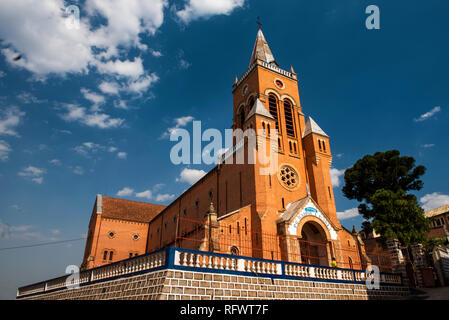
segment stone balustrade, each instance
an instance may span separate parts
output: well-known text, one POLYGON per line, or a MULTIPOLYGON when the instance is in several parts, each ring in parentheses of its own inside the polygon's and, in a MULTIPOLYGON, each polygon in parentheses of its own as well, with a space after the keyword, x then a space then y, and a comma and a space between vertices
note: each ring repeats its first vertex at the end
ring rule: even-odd
MULTIPOLYGON (((191 270, 191 271, 246 275, 264 277, 294 279, 303 279, 315 281, 329 281, 355 283, 362 283, 366 281, 367 275, 364 271, 358 270, 336 268, 255 258, 183 249, 171 247, 165 249, 100 267, 79 272, 79 277, 75 275, 68 275, 20 288, 16 296, 21 297, 79 286, 131 276, 156 270, 169 269, 191 270)), ((386 285, 402 285, 401 275, 381 273, 380 278, 380 283, 386 285)))

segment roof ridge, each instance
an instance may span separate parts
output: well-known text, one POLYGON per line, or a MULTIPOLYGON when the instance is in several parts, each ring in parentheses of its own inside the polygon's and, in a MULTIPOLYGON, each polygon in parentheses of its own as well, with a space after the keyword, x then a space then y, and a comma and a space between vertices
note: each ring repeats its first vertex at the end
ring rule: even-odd
POLYGON ((132 200, 120 198, 113 197, 107 196, 102 195, 103 199, 106 198, 118 200, 122 201, 126 201, 139 203, 146 204, 155 205, 163 207, 167 207, 167 206, 159 204, 147 202, 142 201, 132 200))

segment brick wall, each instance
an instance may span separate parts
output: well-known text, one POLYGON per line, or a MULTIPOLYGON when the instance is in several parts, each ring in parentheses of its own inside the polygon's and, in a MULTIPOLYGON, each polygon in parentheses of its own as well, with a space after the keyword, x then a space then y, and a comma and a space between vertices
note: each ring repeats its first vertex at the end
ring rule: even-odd
POLYGON ((390 299, 397 299, 405 297, 408 293, 407 288, 396 286, 381 286, 381 290, 367 290, 363 284, 354 284, 293 280, 287 280, 253 276, 243 276, 172 270, 151 272, 146 274, 83 286, 77 289, 68 289, 22 298, 28 300, 57 300, 64 299, 101 300, 105 299, 122 300, 130 299, 135 300, 227 300, 240 299, 244 300, 257 299, 275 300, 280 299, 324 299, 347 300, 390 299))
POLYGON ((65 276, 23 287, 18 289, 18 299, 81 299, 85 300, 116 299, 150 299, 154 300, 181 299, 185 300, 222 299, 331 299, 346 300, 391 299, 402 298, 408 294, 408 289, 402 286, 400 276, 392 274, 380 273, 380 289, 368 290, 365 284, 366 274, 359 270, 344 269, 285 262, 211 253, 175 248, 166 249, 90 270, 82 271, 76 281, 72 276, 65 276), (76 289, 67 289, 67 283, 81 285, 76 289))

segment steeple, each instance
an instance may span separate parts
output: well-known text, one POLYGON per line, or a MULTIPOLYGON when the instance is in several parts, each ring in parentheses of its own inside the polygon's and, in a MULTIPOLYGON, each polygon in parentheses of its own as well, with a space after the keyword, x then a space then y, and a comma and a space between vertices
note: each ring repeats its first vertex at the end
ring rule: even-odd
POLYGON ((271 51, 266 40, 260 27, 258 31, 257 36, 253 50, 250 63, 250 66, 258 59, 268 63, 274 63, 277 67, 277 64, 271 51))

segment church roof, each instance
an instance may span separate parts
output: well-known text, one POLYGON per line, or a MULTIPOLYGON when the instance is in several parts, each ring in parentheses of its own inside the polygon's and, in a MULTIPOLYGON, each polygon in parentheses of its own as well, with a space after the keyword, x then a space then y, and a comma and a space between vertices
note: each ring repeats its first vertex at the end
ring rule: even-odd
POLYGON ((307 197, 298 200, 294 202, 288 204, 287 207, 283 213, 281 213, 281 217, 280 220, 283 221, 288 221, 300 210, 309 202, 310 198, 310 196, 305 196, 307 197))
POLYGON ((159 213, 166 207, 162 205, 154 204, 114 198, 102 196, 102 206, 101 215, 106 218, 125 220, 148 223, 159 213))
POLYGON ((303 134, 303 138, 312 133, 313 133, 328 137, 328 136, 319 126, 310 116, 309 119, 305 127, 305 129, 303 134))
POLYGON ((277 224, 284 221, 288 221, 294 216, 301 210, 311 201, 315 206, 322 214, 332 226, 334 229, 339 230, 340 228, 336 226, 325 212, 321 208, 315 200, 309 195, 307 195, 307 196, 294 202, 290 203, 287 205, 285 210, 280 214, 280 218, 277 220, 277 224))
POLYGON ((263 104, 259 98, 257 98, 256 102, 255 102, 253 107, 248 114, 245 121, 252 117, 252 116, 257 114, 258 115, 264 116, 266 117, 274 120, 273 116, 270 114, 263 104))
POLYGON ((273 63, 277 65, 277 64, 272 53, 264 36, 261 29, 259 29, 257 35, 257 36, 253 50, 250 63, 250 66, 258 59, 268 63, 273 63))

